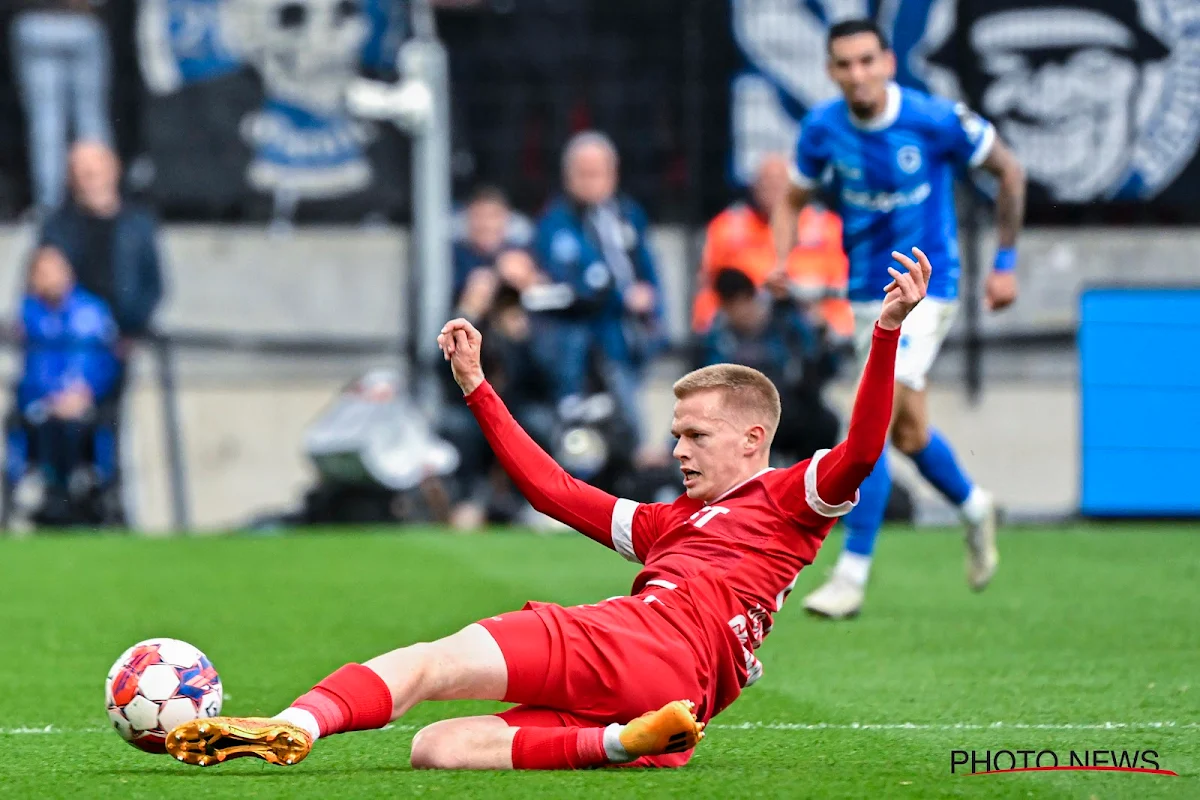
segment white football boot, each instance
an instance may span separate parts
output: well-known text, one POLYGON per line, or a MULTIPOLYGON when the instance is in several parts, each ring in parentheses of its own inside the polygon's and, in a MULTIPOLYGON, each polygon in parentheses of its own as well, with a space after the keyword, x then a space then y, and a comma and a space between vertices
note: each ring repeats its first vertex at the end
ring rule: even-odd
POLYGON ((993 496, 984 490, 976 488, 977 497, 970 498, 968 502, 979 503, 974 515, 978 521, 966 520, 966 571, 968 584, 973 591, 979 592, 986 588, 992 579, 998 567, 999 559, 998 549, 996 544, 997 510, 993 496))
POLYGON ((835 569, 827 582, 804 598, 803 607, 809 613, 834 620, 851 618, 857 616, 861 610, 865 595, 865 585, 850 578, 835 569))

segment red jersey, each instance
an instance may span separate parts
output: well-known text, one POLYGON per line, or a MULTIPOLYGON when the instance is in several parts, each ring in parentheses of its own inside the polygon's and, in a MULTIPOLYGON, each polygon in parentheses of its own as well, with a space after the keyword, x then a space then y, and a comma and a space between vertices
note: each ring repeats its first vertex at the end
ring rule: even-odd
POLYGON ((699 623, 709 634, 709 646, 723 651, 731 641, 743 653, 730 652, 740 685, 752 683, 762 672, 754 653, 772 627, 773 617, 795 584, 799 571, 812 561, 836 519, 855 506, 858 485, 870 473, 883 450, 891 416, 895 362, 899 332, 877 329, 854 407, 846 441, 788 469, 765 469, 708 503, 682 496, 672 503, 642 504, 614 497, 569 475, 522 430, 486 381, 466 399, 503 467, 535 509, 567 524, 632 561, 646 565, 633 581, 632 594, 681 591, 697 605, 697 618, 725 614, 715 629, 708 618, 699 623))
POLYGON ((834 505, 821 499, 816 483, 822 461, 833 451, 826 450, 788 469, 766 469, 708 503, 682 496, 671 504, 639 504, 617 499, 613 513, 613 547, 625 557, 645 565, 633 582, 632 594, 660 589, 672 590, 703 573, 716 573, 737 597, 738 608, 722 620, 737 634, 748 670, 742 685, 752 683, 761 673, 761 665, 753 655, 773 626, 773 614, 779 611, 805 565, 811 564, 836 518, 848 512, 856 503, 856 489, 850 499, 834 505))

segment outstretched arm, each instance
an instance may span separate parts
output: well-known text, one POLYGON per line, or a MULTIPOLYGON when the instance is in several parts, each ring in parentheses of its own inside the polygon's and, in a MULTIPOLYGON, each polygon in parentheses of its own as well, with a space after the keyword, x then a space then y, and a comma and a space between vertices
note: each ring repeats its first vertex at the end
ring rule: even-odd
POLYGON ((890 267, 894 280, 887 288, 887 294, 873 336, 870 353, 857 393, 846 440, 827 452, 814 457, 803 473, 804 489, 787 492, 788 498, 796 498, 795 506, 799 515, 829 517, 840 516, 848 512, 855 502, 858 487, 871 472, 886 446, 893 405, 895 361, 902 321, 925 295, 931 270, 927 256, 917 248, 912 248, 917 262, 898 253, 892 253, 895 260, 906 267, 906 273, 890 267))
POLYGON ((895 360, 899 338, 899 329, 885 329, 877 322, 872 341, 870 354, 857 392, 846 439, 826 454, 814 457, 809 468, 815 476, 815 484, 810 486, 811 479, 806 479, 806 503, 809 511, 814 511, 822 516, 839 516, 853 506, 859 486, 871 472, 884 451, 893 406, 895 360))
POLYGON ((522 494, 536 510, 568 525, 607 547, 615 549, 613 542, 613 513, 617 498, 569 475, 521 428, 490 384, 485 380, 479 361, 481 334, 467 320, 457 319, 446 324, 437 340, 446 360, 450 361, 455 379, 464 393, 467 404, 504 469, 522 494))

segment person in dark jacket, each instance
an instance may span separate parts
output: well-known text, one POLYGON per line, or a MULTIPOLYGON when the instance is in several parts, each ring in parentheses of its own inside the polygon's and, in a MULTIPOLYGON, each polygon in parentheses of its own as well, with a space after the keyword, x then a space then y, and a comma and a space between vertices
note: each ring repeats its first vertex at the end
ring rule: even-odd
POLYGON ((575 135, 563 150, 564 195, 552 202, 537 224, 534 250, 550 281, 570 289, 569 297, 556 312, 554 334, 543 343, 555 353, 557 395, 560 400, 586 393, 590 366, 598 364, 604 388, 613 395, 626 422, 640 435, 639 393, 641 368, 663 346, 664 312, 657 266, 649 245, 647 217, 635 201, 618 193, 618 155, 611 141, 603 134, 589 131, 575 135))
MULTIPOLYGON (((47 489, 46 508, 68 506, 72 476, 84 463, 85 447, 98 406, 107 400, 115 389, 119 366, 114 351, 117 329, 104 301, 77 285, 70 265, 61 251, 45 245, 36 251, 30 262, 26 294, 22 302, 21 320, 25 351, 24 369, 16 394, 22 420, 32 433, 40 471, 47 489)), ((111 454, 96 454, 97 470, 112 470, 111 454)), ((101 484, 112 475, 97 475, 101 484)), ((60 512, 64 520, 70 515, 60 512)))
POLYGON ((120 163, 111 149, 95 142, 81 142, 73 148, 70 156, 71 200, 44 223, 40 242, 62 251, 74 268, 78 285, 108 303, 122 338, 122 356, 127 351, 129 340, 147 332, 164 292, 156 221, 148 211, 124 199, 120 192, 120 163))

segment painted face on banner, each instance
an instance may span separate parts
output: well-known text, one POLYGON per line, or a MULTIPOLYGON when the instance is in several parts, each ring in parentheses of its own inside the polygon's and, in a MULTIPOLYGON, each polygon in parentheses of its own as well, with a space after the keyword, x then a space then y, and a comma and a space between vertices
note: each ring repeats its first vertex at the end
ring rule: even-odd
POLYGON ((1033 182, 1053 200, 1070 203, 1087 203, 1115 198, 1148 199, 1170 183, 1193 156, 1200 141, 1200 38, 1195 0, 958 0, 954 31, 929 54, 929 65, 958 71, 966 97, 990 120, 1019 156, 1033 182))
POLYGON ((258 191, 299 199, 329 199, 353 193, 369 187, 373 173, 364 148, 372 137, 372 127, 350 117, 345 106, 345 93, 361 67, 369 42, 380 39, 390 20, 391 0, 143 0, 139 17, 140 57, 149 88, 159 94, 169 94, 191 84, 210 81, 249 66, 262 78, 264 105, 243 118, 240 132, 255 152, 245 178, 258 191))
POLYGON ((1086 9, 1050 8, 1017 10, 981 17, 970 30, 970 40, 987 80, 980 107, 984 114, 997 122, 1002 136, 1020 155, 1032 179, 1051 190, 1056 199, 1078 203, 1101 195, 1120 178, 1128 163, 1136 128, 1136 92, 1142 84, 1142 68, 1147 58, 1168 53, 1161 45, 1151 53, 1139 53, 1135 33, 1113 17, 1086 9))
POLYGON ((263 79, 267 93, 275 99, 320 114, 331 115, 342 111, 346 88, 355 77, 364 45, 370 33, 367 19, 359 0, 232 0, 236 10, 234 15, 241 25, 230 33, 242 42, 246 54, 263 79))

